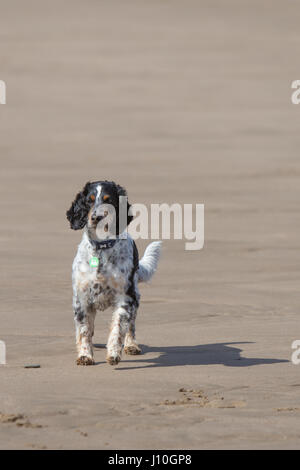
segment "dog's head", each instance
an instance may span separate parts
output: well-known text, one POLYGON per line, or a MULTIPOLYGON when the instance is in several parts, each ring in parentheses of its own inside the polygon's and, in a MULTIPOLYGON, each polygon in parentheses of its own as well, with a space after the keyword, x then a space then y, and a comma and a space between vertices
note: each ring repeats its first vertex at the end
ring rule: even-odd
POLYGON ((133 218, 128 212, 130 208, 130 205, 127 200, 127 220, 120 222, 119 218, 120 208, 120 196, 127 197, 127 193, 125 189, 114 182, 104 181, 98 181, 96 182, 88 182, 81 191, 77 195, 66 215, 70 223, 70 227, 75 230, 83 229, 87 225, 88 229, 92 231, 96 230, 97 226, 104 218, 109 217, 109 207, 113 207, 115 220, 109 220, 114 223, 110 225, 115 227, 115 235, 122 233, 132 220, 133 218))

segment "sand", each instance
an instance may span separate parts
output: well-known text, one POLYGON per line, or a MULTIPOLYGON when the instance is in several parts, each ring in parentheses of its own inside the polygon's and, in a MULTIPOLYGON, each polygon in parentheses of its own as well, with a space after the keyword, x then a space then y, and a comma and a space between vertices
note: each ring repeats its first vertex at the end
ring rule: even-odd
MULTIPOLYGON (((1 211, 0 249, 1 269, 0 339, 7 345, 7 366, 0 366, 0 449, 163 449, 300 448, 300 367, 291 363, 291 343, 299 337, 299 199, 300 195, 299 124, 300 107, 291 104, 291 82, 299 78, 299 5, 275 0, 235 0, 169 1, 153 0, 73 1, 1 0, 0 5, 0 78, 7 84, 7 105, 0 105, 1 211), (148 204, 162 202, 205 203, 205 248, 199 252, 185 251, 183 241, 165 240, 160 268, 150 285, 141 287, 142 300, 137 323, 137 338, 143 349, 142 357, 125 357, 116 368, 105 364, 105 347, 111 315, 109 311, 97 315, 95 339, 96 367, 76 367, 71 294, 71 265, 81 234, 70 230, 64 215, 76 193, 87 180, 114 179, 127 188, 131 202, 148 204), (27 364, 40 364, 40 369, 24 369, 27 364)), ((147 241, 137 241, 141 255, 147 241)))

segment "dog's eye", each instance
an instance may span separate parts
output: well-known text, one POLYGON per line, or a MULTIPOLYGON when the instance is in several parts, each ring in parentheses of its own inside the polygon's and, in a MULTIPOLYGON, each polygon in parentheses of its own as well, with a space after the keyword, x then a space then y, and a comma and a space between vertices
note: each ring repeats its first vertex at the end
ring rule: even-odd
POLYGON ((109 199, 109 195, 104 195, 103 197, 103 201, 108 201, 109 199))
POLYGON ((95 200, 95 195, 91 195, 90 198, 90 200, 94 202, 95 200))

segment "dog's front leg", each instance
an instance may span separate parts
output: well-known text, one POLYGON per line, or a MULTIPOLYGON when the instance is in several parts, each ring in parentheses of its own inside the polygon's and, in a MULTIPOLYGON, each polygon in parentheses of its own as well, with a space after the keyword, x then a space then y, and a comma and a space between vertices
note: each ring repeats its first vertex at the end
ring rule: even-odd
POLYGON ((141 349, 138 345, 136 341, 135 332, 135 324, 137 312, 136 308, 133 312, 130 322, 129 329, 125 337, 125 341, 124 350, 126 354, 130 355, 134 355, 141 354, 141 349))
POLYGON ((78 307, 74 309, 75 311, 76 342, 78 355, 77 361, 77 365, 93 365, 94 363, 93 354, 92 339, 94 332, 94 328, 95 310, 91 307, 78 307))
POLYGON ((131 318, 132 314, 124 307, 119 307, 114 311, 113 316, 110 333, 107 344, 107 362, 111 365, 115 365, 119 363, 121 359, 122 348, 124 341, 125 336, 128 331, 131 318))

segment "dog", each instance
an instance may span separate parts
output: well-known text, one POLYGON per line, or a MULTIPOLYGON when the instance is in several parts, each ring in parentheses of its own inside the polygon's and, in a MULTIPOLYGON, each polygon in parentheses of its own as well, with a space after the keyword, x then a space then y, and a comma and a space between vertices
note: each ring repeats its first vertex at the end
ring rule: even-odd
POLYGON ((133 218, 130 214, 130 204, 128 203, 126 189, 112 181, 87 182, 77 195, 66 215, 72 229, 77 230, 83 229, 83 236, 72 266, 73 308, 75 320, 77 353, 77 365, 94 365, 94 361, 92 340, 94 333, 94 323, 97 310, 103 311, 109 307, 113 307, 113 314, 110 332, 107 343, 107 362, 111 365, 117 365, 121 359, 123 344, 125 353, 133 355, 140 354, 141 350, 136 341, 135 332, 135 323, 140 300, 140 294, 138 288, 138 282, 148 282, 156 271, 161 249, 161 241, 152 242, 147 248, 141 261, 134 241, 127 232, 127 227, 133 218), (127 208, 125 220, 120 217, 120 201, 126 197, 127 208), (104 228, 100 239, 97 230, 100 224, 104 228), (109 214, 108 207, 113 209, 109 214))

